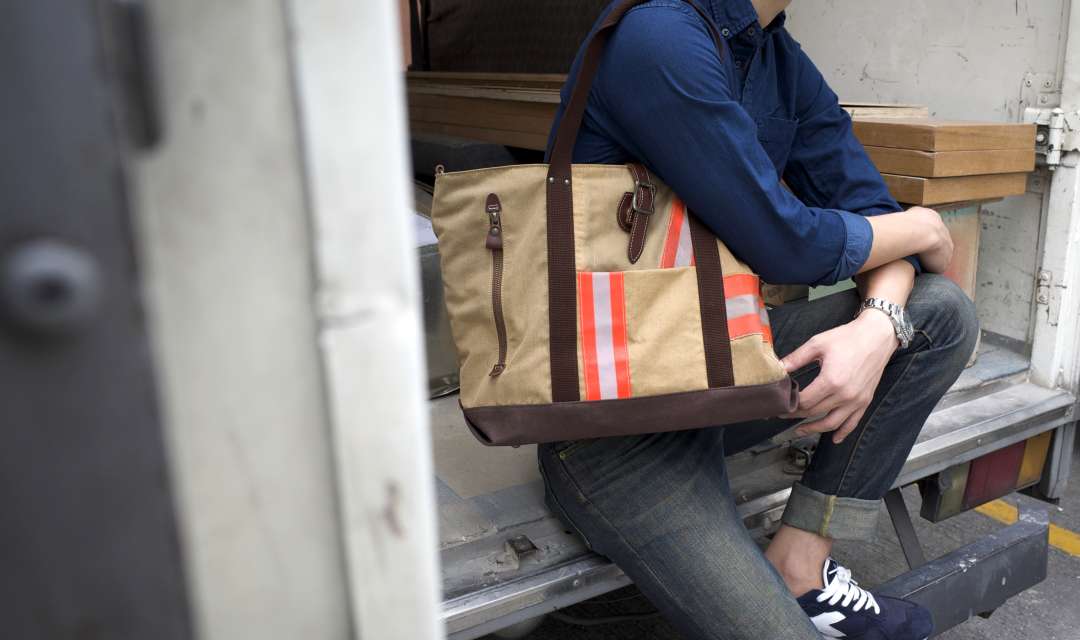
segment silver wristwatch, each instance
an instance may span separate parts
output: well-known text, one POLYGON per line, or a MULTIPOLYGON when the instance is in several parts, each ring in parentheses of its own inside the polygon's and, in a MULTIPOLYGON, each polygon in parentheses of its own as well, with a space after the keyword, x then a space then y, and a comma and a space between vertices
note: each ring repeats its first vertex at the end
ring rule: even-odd
POLYGON ((878 298, 866 298, 856 313, 856 317, 865 309, 876 309, 886 314, 889 318, 893 325, 896 336, 900 343, 900 348, 907 348, 914 336, 914 329, 908 318, 903 306, 878 298))

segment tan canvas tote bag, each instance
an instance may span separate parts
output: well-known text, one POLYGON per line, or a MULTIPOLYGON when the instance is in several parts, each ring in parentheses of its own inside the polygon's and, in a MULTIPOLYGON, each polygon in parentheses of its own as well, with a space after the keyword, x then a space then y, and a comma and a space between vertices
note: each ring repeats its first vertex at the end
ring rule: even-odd
MULTIPOLYGON (((461 406, 473 434, 485 444, 510 445, 700 428, 774 416, 796 409, 797 389, 775 355, 758 277, 688 211, 683 202, 640 165, 571 165, 571 154, 604 44, 625 11, 646 0, 626 0, 611 12, 592 37, 556 136, 549 165, 519 165, 439 174, 436 178, 432 217, 438 241, 447 307, 460 362, 461 406)), ((719 44, 715 26, 702 14, 719 44)))

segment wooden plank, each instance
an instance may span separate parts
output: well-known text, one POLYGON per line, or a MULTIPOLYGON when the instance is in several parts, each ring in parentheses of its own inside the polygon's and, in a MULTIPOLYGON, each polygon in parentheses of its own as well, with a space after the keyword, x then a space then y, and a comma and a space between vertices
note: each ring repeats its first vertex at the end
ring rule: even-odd
POLYGON ((461 111, 443 110, 421 107, 409 106, 409 112, 410 122, 423 122, 435 124, 444 124, 521 133, 531 135, 547 136, 550 128, 550 119, 527 118, 495 114, 487 115, 482 121, 483 125, 478 125, 476 120, 472 115, 461 111))
POLYGON ((498 100, 491 100, 469 97, 447 96, 410 92, 408 96, 408 105, 436 110, 458 111, 473 114, 477 123, 482 123, 484 118, 489 115, 530 118, 541 118, 547 121, 545 126, 549 127, 557 108, 556 104, 532 102, 517 102, 498 100))
POLYGON ((929 118, 929 110, 927 106, 915 105, 841 102, 841 107, 845 109, 851 117, 900 118, 929 118))
POLYGON ((454 96, 523 102, 540 102, 558 104, 560 100, 560 95, 558 90, 511 87, 480 87, 468 85, 410 85, 408 89, 409 93, 422 93, 445 96, 454 96))
POLYGON ((482 127, 474 127, 442 123, 435 123, 419 121, 411 121, 413 131, 464 138, 468 139, 536 150, 546 150, 547 134, 539 135, 527 132, 507 131, 482 127))
POLYGON ((917 118, 856 118, 853 123, 855 134, 864 145, 930 151, 984 150, 1003 149, 1024 149, 1033 148, 1035 143, 1035 125, 1018 123, 996 123, 934 120, 917 118))
POLYGON ((970 298, 975 299, 980 234, 981 230, 979 205, 940 212, 942 219, 949 231, 954 243, 954 249, 952 259, 944 275, 958 284, 970 298))
POLYGON ((884 173, 882 177, 893 196, 901 203, 926 206, 972 200, 981 200, 1005 197, 1025 193, 1027 173, 930 178, 906 176, 884 173))
POLYGON ((515 73, 458 72, 408 71, 406 75, 407 82, 410 87, 419 84, 434 84, 438 85, 455 84, 482 86, 520 87, 542 88, 559 90, 565 82, 567 74, 515 73))
POLYGON ((1034 170, 1035 162, 1035 154, 1034 147, 1026 149, 1005 149, 978 151, 952 151, 930 152, 908 149, 901 149, 885 147, 867 146, 866 151, 880 172, 885 173, 932 178, 973 175, 1029 172, 1034 170))

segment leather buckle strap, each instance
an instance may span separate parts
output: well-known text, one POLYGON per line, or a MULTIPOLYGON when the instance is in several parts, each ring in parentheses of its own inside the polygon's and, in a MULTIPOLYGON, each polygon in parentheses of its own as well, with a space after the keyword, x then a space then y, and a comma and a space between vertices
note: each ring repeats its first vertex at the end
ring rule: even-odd
POLYGON ((627 167, 633 177, 635 186, 634 191, 624 193, 620 200, 617 215, 619 226, 630 234, 628 249, 628 258, 632 265, 637 262, 643 251, 645 244, 648 219, 655 211, 655 204, 657 188, 651 180, 649 173, 643 165, 631 162, 627 167))
MULTIPOLYGON (((655 211, 655 196, 657 189, 656 185, 650 181, 635 181, 636 189, 632 197, 631 208, 634 213, 646 215, 652 215, 655 211)), ((648 180, 648 173, 645 171, 646 180, 648 180)))

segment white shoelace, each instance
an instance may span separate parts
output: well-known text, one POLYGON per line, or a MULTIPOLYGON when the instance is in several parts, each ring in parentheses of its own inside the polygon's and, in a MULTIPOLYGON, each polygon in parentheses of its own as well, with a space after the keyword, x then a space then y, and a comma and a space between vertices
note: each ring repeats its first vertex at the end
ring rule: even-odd
POLYGON ((842 607, 849 607, 854 599, 853 611, 857 612, 865 608, 872 608, 876 614, 880 614, 880 608, 873 596, 870 592, 859 587, 856 581, 852 580, 850 571, 842 566, 837 565, 833 579, 816 599, 819 603, 828 600, 828 604, 835 605, 842 600, 842 607))

